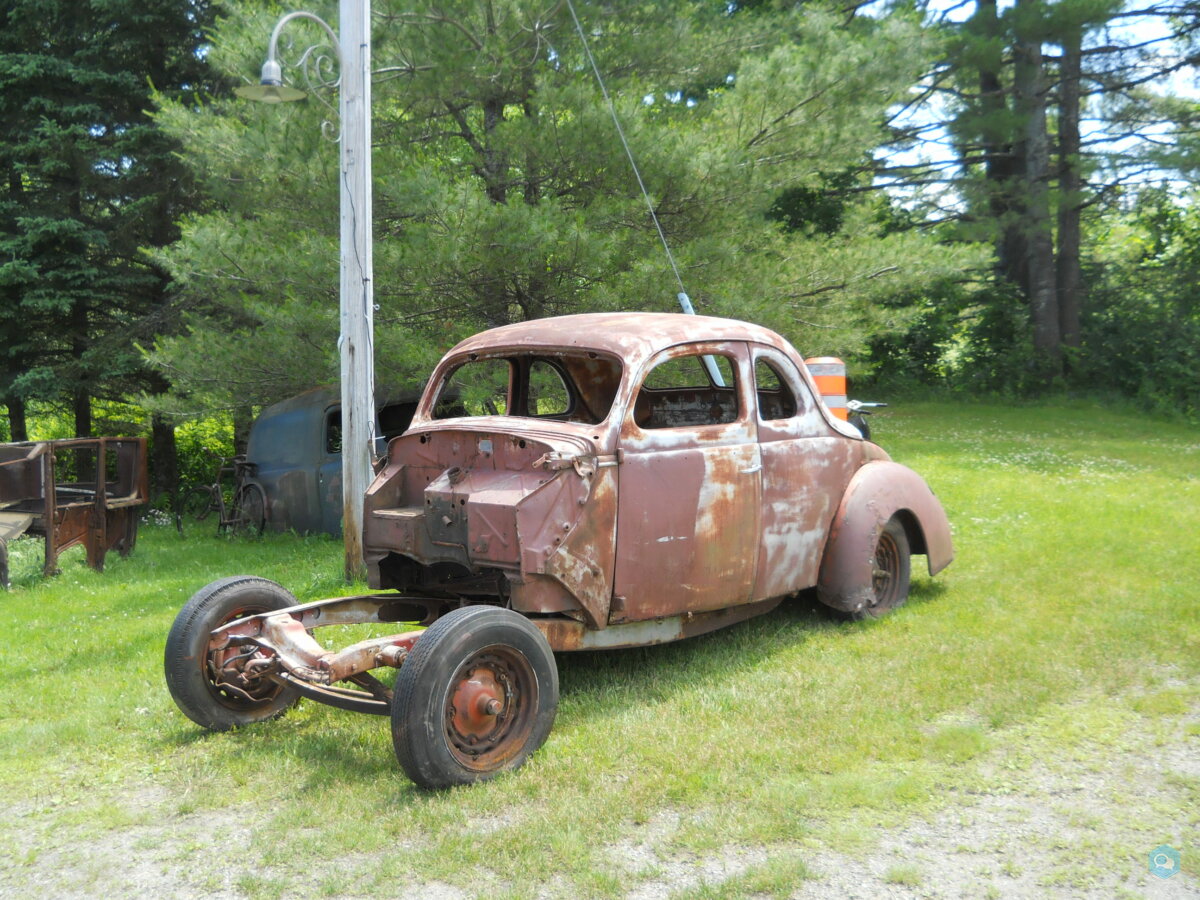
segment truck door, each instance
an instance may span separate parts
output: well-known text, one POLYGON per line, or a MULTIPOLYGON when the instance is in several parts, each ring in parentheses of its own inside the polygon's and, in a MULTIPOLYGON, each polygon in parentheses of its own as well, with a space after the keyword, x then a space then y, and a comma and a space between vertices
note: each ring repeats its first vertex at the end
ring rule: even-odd
POLYGON ((319 512, 320 532, 336 535, 341 534, 343 507, 342 472, 342 429, 341 404, 328 407, 323 418, 320 451, 316 474, 316 505, 319 512))

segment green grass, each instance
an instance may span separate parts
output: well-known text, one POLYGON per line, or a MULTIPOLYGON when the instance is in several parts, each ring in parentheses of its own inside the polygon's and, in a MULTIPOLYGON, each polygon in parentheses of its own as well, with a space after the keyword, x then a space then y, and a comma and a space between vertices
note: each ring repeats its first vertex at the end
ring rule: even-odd
POLYGON ((916 887, 922 883, 922 875, 918 866, 906 863, 891 866, 884 875, 884 881, 888 883, 910 887, 916 887))
MULTIPOLYGON (((877 438, 893 457, 919 471, 937 491, 953 524, 958 559, 937 580, 918 574, 908 605, 880 623, 841 624, 804 597, 749 623, 673 646, 558 657, 563 698, 551 740, 523 769, 489 784, 437 794, 417 792, 395 767, 387 721, 306 703, 279 722, 218 736, 202 732, 175 710, 163 684, 161 653, 173 616, 193 591, 211 579, 243 572, 273 577, 305 600, 343 593, 338 542, 280 536, 254 541, 177 537, 171 528, 144 528, 135 554, 93 574, 72 550, 55 580, 39 580, 40 548, 26 541, 14 547, 15 590, 0 599, 5 688, 0 697, 0 794, 10 806, 0 833, 0 871, 28 869, 70 841, 99 841, 172 822, 208 824, 179 837, 171 852, 192 886, 263 897, 296 895, 313 884, 319 896, 380 895, 400 883, 446 882, 473 896, 617 897, 648 880, 671 880, 673 859, 707 860, 744 850, 742 869, 677 887, 676 897, 788 896, 811 873, 805 858, 811 848, 870 849, 880 828, 934 813, 960 791, 1000 792, 1037 758, 1076 754, 1082 763, 1117 751, 1127 728, 1159 728, 1194 708, 1200 663, 1200 431, 1085 405, 1030 407, 938 403, 891 408, 873 421, 877 438), (214 836, 224 833, 234 851, 213 855, 214 836), (243 853, 230 882, 221 873, 243 853), (1003 757, 999 772, 980 764, 1003 757)), ((1165 841, 1196 857, 1196 822, 1167 809, 1129 828, 1127 845, 1095 850, 1129 857, 1165 841)), ((903 886, 930 885, 921 867, 897 864, 885 879, 903 886)), ((1179 795, 1195 800, 1198 786, 1184 780, 1179 795)))

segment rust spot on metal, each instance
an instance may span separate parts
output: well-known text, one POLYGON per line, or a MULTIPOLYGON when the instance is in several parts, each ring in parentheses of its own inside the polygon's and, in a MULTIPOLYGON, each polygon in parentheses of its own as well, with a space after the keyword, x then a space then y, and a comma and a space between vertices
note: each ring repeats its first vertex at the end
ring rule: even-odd
POLYGON ((713 631, 769 612, 778 606, 783 598, 775 598, 766 601, 704 612, 689 612, 678 615, 612 625, 602 631, 588 628, 584 623, 561 619, 533 619, 534 624, 542 631, 551 647, 556 652, 627 648, 673 642, 713 631))

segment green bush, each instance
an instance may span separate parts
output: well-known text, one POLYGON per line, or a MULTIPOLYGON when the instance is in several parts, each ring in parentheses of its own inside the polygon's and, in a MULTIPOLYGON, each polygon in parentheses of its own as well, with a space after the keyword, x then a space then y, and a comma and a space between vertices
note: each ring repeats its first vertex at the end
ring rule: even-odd
POLYGON ((184 486, 195 483, 211 483, 215 476, 218 464, 218 458, 232 456, 234 452, 234 428, 230 416, 219 415, 200 419, 190 420, 176 427, 176 442, 179 468, 180 484, 184 486))

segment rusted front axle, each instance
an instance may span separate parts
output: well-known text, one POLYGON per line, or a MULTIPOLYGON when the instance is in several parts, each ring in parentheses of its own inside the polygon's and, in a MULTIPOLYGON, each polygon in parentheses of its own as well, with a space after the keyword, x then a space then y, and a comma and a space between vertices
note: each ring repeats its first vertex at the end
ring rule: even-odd
MULTIPOLYGON (((367 673, 381 667, 400 668, 425 630, 419 623, 435 619, 447 601, 385 594, 371 594, 329 599, 239 618, 213 631, 207 647, 214 683, 251 696, 264 678, 292 685, 314 700, 364 712, 386 714, 391 692, 367 673), (326 649, 312 636, 312 630, 322 626, 399 622, 415 622, 411 631, 363 640, 339 650, 326 649), (333 686, 343 681, 359 684, 367 693, 333 686)), ((774 600, 704 613, 692 613, 594 630, 566 617, 547 617, 531 620, 556 652, 660 644, 701 634, 768 611, 780 601, 774 600)))
MULTIPOLYGON (((364 640, 336 652, 323 648, 312 636, 300 618, 285 611, 258 615, 236 621, 214 632, 209 645, 210 653, 221 653, 231 647, 256 646, 269 652, 294 677, 319 685, 330 685, 382 666, 399 667, 422 631, 418 630, 401 634, 364 640)), ((245 665, 254 665, 255 661, 251 660, 245 665)))

